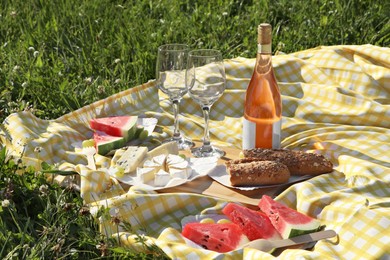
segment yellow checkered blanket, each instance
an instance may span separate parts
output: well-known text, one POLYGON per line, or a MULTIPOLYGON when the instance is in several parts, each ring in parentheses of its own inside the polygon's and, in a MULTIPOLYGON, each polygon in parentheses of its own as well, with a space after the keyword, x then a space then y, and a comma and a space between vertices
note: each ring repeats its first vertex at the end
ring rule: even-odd
MULTIPOLYGON (((274 56, 272 61, 283 98, 282 147, 289 148, 317 149, 334 163, 336 171, 332 174, 322 175, 292 186, 279 195, 276 199, 300 211, 320 220, 322 224, 338 233, 338 238, 319 241, 312 250, 292 249, 284 250, 278 257, 282 259, 384 259, 390 257, 390 67, 390 49, 369 45, 357 46, 342 46, 320 47, 286 55, 274 56)), ((155 138, 164 138, 172 133, 173 118, 169 101, 157 91, 154 80, 143 85, 135 87, 104 99, 54 120, 41 120, 26 112, 10 115, 3 123, 0 134, 1 142, 16 156, 23 154, 25 161, 38 166, 40 161, 56 164, 63 170, 77 170, 81 175, 81 192, 84 199, 96 211, 99 204, 110 208, 108 215, 100 217, 101 231, 119 238, 123 244, 141 250, 137 245, 135 236, 121 228, 117 223, 126 221, 149 241, 156 244, 174 259, 274 259, 272 255, 252 249, 241 249, 224 254, 188 247, 180 234, 182 218, 189 215, 219 213, 227 201, 195 194, 161 194, 143 191, 133 187, 127 192, 115 181, 100 171, 92 171, 86 167, 86 157, 74 152, 73 143, 90 137, 89 120, 95 117, 114 115, 142 114, 157 118, 164 131, 155 138)), ((241 146, 241 123, 245 90, 250 80, 255 59, 236 58, 225 61, 227 77, 227 88, 223 96, 212 108, 210 127, 212 141, 222 145, 241 146)), ((203 132, 202 111, 187 95, 181 102, 180 129, 191 138, 200 140, 203 132)), ((102 164, 109 162, 109 158, 99 157, 98 161, 102 164)))

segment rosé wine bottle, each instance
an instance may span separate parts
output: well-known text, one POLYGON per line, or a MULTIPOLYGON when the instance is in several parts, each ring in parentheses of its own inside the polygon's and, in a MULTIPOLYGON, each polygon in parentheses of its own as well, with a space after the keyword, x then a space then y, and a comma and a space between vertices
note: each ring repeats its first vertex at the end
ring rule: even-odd
POLYGON ((243 149, 264 148, 271 148, 275 149, 280 148, 281 125, 282 113, 282 101, 281 96, 274 73, 272 65, 272 55, 271 51, 272 39, 272 28, 270 24, 261 23, 258 28, 258 49, 254 71, 246 92, 244 107, 243 134, 243 149))

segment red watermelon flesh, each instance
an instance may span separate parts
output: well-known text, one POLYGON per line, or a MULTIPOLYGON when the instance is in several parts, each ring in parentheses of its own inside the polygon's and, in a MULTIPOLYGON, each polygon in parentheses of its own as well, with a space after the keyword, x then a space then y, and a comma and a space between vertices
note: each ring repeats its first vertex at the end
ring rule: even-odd
POLYGON ((222 253, 228 252, 234 250, 243 244, 249 242, 246 236, 242 232, 240 228, 236 224, 232 223, 227 223, 223 224, 219 223, 199 223, 195 222, 193 223, 189 223, 185 225, 182 231, 183 236, 201 246, 205 249, 214 251, 222 253))
POLYGON ((239 226, 244 234, 251 240, 260 239, 260 238, 267 239, 280 239, 280 235, 274 227, 267 216, 263 212, 253 210, 237 204, 233 203, 229 203, 224 207, 223 212, 231 221, 239 226))
POLYGON ((274 200, 270 196, 263 195, 258 205, 261 210, 268 216, 274 226, 282 236, 284 239, 289 238, 300 235, 314 232, 320 230, 320 222, 317 220, 295 210, 290 208, 285 205, 274 200))
POLYGON ((90 120, 90 125, 91 129, 99 131, 104 132, 108 135, 119 137, 124 137, 126 141, 128 141, 134 138, 137 128, 137 124, 138 116, 110 116, 112 117, 97 118, 90 120))
POLYGON ((93 138, 95 143, 95 147, 97 151, 97 153, 101 155, 105 155, 112 150, 122 148, 125 144, 125 140, 123 137, 119 137, 108 135, 104 132, 96 131, 94 134, 93 138))

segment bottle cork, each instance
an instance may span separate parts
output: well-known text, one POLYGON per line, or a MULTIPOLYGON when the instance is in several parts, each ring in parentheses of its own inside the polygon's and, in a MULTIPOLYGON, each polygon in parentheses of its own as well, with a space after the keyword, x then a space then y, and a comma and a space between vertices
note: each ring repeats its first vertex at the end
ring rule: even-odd
POLYGON ((261 44, 271 44, 272 38, 272 27, 270 24, 266 23, 261 23, 258 27, 258 43, 261 44))

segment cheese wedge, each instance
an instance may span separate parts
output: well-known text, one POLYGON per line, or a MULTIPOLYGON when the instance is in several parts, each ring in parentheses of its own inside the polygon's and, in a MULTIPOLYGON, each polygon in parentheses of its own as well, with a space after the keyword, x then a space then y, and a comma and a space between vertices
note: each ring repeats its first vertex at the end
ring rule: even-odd
POLYGON ((169 154, 167 157, 166 161, 168 165, 179 163, 184 162, 182 161, 187 161, 184 158, 178 155, 173 154, 169 154))
POLYGON ((188 172, 187 168, 182 169, 170 168, 169 172, 172 178, 188 179, 189 175, 188 177, 188 172))
POLYGON ((116 162, 117 165, 122 167, 123 168, 125 173, 129 173, 132 172, 136 170, 138 166, 142 165, 142 164, 146 157, 148 150, 146 147, 130 146, 126 149, 126 150, 116 162))
POLYGON ((163 154, 167 155, 169 154, 173 154, 177 155, 179 152, 178 146, 176 142, 174 141, 166 143, 165 143, 148 152, 147 154, 147 158, 150 159, 159 155, 163 154))
POLYGON ((143 163, 143 167, 146 168, 151 168, 155 169, 155 173, 156 173, 160 170, 164 170, 165 168, 165 166, 155 162, 156 161, 151 160, 147 160, 143 163))
POLYGON ((163 186, 167 185, 170 180, 171 180, 171 174, 163 170, 159 170, 155 175, 155 177, 154 182, 155 186, 163 186))
POLYGON ((139 180, 143 183, 147 183, 154 180, 156 171, 155 168, 142 168, 138 167, 137 170, 137 176, 139 180))
POLYGON ((165 154, 161 154, 163 155, 159 155, 152 158, 153 162, 154 162, 158 165, 162 167, 162 169, 166 171, 166 164, 167 156, 165 154))
POLYGON ((173 164, 169 164, 168 167, 170 170, 171 168, 184 169, 189 168, 189 162, 185 160, 184 161, 173 164))

